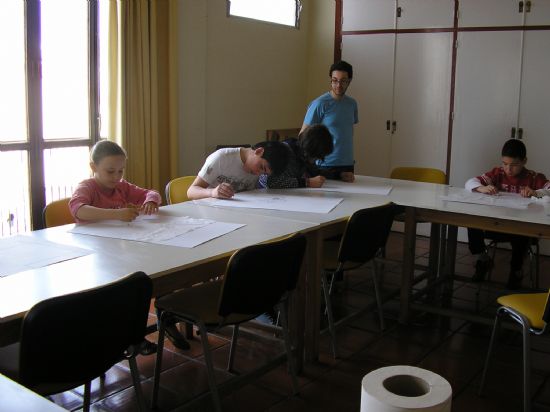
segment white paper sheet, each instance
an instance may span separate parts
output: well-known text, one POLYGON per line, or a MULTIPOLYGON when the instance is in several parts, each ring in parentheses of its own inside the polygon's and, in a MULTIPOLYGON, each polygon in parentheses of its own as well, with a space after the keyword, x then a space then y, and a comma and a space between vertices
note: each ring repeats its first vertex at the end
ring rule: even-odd
POLYGON ((136 241, 191 248, 235 230, 245 225, 241 224, 218 222, 206 219, 196 219, 188 217, 178 217, 162 215, 155 215, 151 216, 140 216, 132 222, 110 221, 105 221, 88 224, 78 224, 68 232, 74 233, 136 241))
POLYGON ((479 204, 484 205, 505 207, 515 209, 526 209, 530 203, 534 203, 532 199, 522 197, 521 194, 501 192, 496 195, 491 195, 464 190, 446 196, 444 195, 440 197, 443 200, 455 202, 479 204))
POLYGON ((76 247, 68 246, 45 240, 28 236, 19 235, 4 238, 0 238, 0 277, 2 277, 23 271, 42 267, 94 253, 92 251, 76 247))
POLYGON ((391 191, 393 186, 375 182, 371 179, 365 176, 356 176, 355 182, 351 183, 335 180, 326 180, 321 188, 308 188, 308 190, 317 191, 329 191, 345 193, 370 194, 387 196, 391 191))
POLYGON ((230 199, 217 199, 208 204, 212 206, 219 206, 241 208, 246 208, 265 209, 287 211, 299 212, 328 213, 344 200, 341 198, 335 198, 323 197, 321 192, 318 196, 310 196, 297 193, 294 195, 289 195, 262 190, 254 190, 252 191, 240 192, 230 199))

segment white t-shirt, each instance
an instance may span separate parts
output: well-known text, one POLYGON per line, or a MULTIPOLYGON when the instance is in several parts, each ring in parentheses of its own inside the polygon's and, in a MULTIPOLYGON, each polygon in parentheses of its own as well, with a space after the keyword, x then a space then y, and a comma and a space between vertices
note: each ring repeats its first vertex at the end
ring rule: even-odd
POLYGON ((244 165, 240 156, 240 148, 224 148, 216 151, 208 156, 203 166, 197 175, 208 183, 210 188, 214 188, 221 183, 230 183, 235 192, 257 189, 259 176, 249 173, 244 170, 244 165))

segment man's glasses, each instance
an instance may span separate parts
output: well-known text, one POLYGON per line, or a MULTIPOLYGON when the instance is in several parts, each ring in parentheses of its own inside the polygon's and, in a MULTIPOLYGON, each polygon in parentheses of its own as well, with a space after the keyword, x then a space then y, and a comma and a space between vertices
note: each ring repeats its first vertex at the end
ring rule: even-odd
POLYGON ((336 85, 338 84, 344 86, 350 85, 349 84, 351 80, 349 79, 343 79, 339 80, 334 78, 331 79, 331 84, 336 85))

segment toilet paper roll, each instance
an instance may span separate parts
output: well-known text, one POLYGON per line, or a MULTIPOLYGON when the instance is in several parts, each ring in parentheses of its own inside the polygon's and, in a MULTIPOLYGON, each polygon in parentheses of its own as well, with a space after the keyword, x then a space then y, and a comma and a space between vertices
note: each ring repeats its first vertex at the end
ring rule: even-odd
POLYGON ((430 371, 416 367, 403 365, 379 368, 371 372, 364 377, 362 381, 361 412, 398 412, 411 411, 434 412, 451 412, 452 389, 448 381, 442 377, 430 371))

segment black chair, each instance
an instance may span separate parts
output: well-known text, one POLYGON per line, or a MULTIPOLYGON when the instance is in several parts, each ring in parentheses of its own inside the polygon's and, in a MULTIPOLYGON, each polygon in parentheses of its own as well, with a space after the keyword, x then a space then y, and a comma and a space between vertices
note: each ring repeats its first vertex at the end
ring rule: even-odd
POLYGON ((84 398, 83 411, 89 411, 91 381, 105 372, 121 360, 128 359, 140 410, 147 410, 141 389, 135 356, 139 353, 139 346, 145 337, 149 307, 152 294, 152 283, 148 276, 142 272, 136 272, 114 282, 89 290, 51 298, 38 303, 31 308, 24 318, 21 330, 20 342, 0 349, 0 372, 30 389, 44 396, 62 392, 84 385, 84 398))
POLYGON ((295 289, 300 272, 306 245, 306 238, 299 233, 281 240, 246 247, 234 253, 228 262, 223 279, 208 282, 158 298, 154 303, 161 315, 159 325, 158 348, 155 370, 152 405, 156 407, 160 378, 165 326, 174 320, 190 322, 198 326, 203 348, 211 393, 216 411, 222 410, 208 342, 208 333, 229 325, 234 325, 227 370, 232 370, 240 324, 253 319, 275 307, 279 310, 284 340, 294 391, 297 392, 296 371, 288 334, 287 315, 288 296, 295 289))
POLYGON ((364 209, 355 212, 348 221, 340 242, 326 241, 323 266, 325 272, 321 278, 322 287, 325 300, 333 353, 334 357, 337 357, 335 324, 332 310, 331 295, 335 277, 340 277, 345 271, 355 269, 371 261, 373 272, 372 276, 381 329, 384 330, 384 320, 379 285, 379 269, 375 258, 380 255, 387 241, 391 228, 395 211, 395 206, 392 202, 381 206, 364 209))

